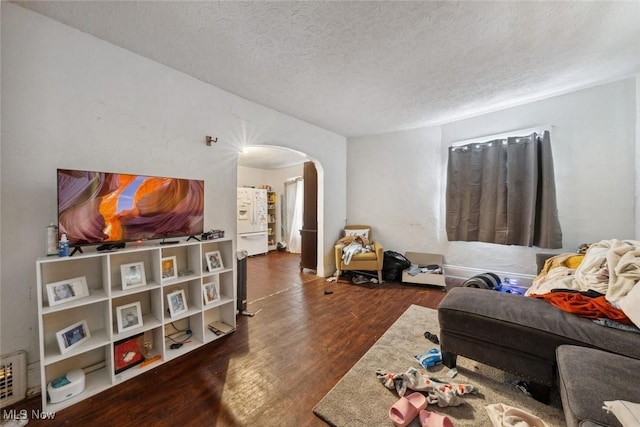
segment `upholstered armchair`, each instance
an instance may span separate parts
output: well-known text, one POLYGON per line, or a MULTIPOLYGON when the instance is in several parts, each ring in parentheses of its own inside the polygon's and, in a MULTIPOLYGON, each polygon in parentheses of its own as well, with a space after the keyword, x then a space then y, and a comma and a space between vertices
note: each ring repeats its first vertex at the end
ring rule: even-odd
POLYGON ((335 245, 336 276, 338 280, 343 271, 351 270, 376 271, 379 283, 382 283, 382 273, 384 254, 383 246, 378 242, 374 242, 372 235, 372 231, 371 226, 365 225, 347 225, 344 230, 344 236, 335 245), (349 244, 349 235, 360 236, 366 237, 371 248, 370 252, 360 253, 355 253, 348 259, 346 264, 343 258, 343 251, 349 244))

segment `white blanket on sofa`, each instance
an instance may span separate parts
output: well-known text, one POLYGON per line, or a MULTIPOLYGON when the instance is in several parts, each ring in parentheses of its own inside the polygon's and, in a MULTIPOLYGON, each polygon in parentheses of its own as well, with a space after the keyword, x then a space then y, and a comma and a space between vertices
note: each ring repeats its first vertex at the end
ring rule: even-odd
POLYGON ((584 291, 591 289, 604 294, 609 302, 614 302, 620 300, 627 294, 640 279, 640 241, 611 239, 613 240, 603 240, 590 246, 582 262, 575 272, 562 266, 556 273, 553 268, 545 277, 535 279, 531 287, 527 290, 526 295, 547 293, 554 289, 570 289, 584 291))

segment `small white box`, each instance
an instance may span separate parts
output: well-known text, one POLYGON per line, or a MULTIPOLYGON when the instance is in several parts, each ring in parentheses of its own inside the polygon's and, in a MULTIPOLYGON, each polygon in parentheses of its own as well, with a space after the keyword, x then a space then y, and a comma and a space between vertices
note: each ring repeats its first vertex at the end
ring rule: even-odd
POLYGON ((47 386, 47 393, 50 403, 58 403, 80 394, 85 389, 85 375, 83 369, 73 369, 64 375, 49 382, 47 386))
POLYGON ((430 272, 420 273, 413 275, 409 274, 409 269, 403 270, 402 277, 402 281, 406 283, 411 283, 424 284, 445 287, 446 285, 445 281, 444 262, 444 257, 440 254, 435 254, 412 252, 406 252, 405 256, 414 266, 433 265, 439 265, 442 271, 442 274, 429 273, 430 272))

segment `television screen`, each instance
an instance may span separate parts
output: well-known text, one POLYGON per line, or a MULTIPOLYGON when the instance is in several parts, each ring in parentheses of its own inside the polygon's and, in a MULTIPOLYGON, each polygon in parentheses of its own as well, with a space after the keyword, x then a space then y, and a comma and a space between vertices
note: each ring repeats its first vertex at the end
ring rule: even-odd
POLYGON ((58 212, 59 234, 65 233, 72 246, 155 239, 199 235, 203 233, 204 209, 204 181, 198 180, 61 169, 57 169, 58 212))

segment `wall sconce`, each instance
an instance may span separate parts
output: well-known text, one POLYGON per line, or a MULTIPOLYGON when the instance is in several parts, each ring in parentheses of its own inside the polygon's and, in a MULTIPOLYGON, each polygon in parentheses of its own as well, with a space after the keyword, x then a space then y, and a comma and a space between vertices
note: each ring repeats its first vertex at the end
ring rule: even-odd
POLYGON ((215 139, 210 136, 206 136, 206 145, 211 147, 212 143, 217 143, 218 139, 217 136, 215 139))

